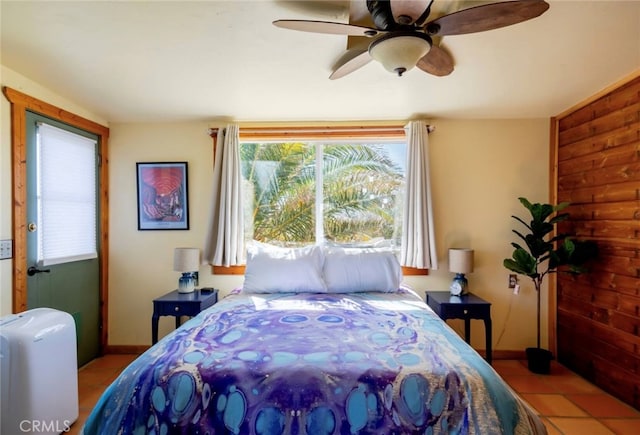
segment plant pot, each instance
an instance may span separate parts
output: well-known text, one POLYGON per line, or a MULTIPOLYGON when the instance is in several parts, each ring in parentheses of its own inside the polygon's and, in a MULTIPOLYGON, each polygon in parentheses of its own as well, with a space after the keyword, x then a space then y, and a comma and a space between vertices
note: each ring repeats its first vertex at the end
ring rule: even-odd
POLYGON ((528 363, 528 368, 531 372, 539 374, 550 374, 550 363, 553 358, 552 353, 548 350, 540 348, 526 348, 526 352, 528 363))

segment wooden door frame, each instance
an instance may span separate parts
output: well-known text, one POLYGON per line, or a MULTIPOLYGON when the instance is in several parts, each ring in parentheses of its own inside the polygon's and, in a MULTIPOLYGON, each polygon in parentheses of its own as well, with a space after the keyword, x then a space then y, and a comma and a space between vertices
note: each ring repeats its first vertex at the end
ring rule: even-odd
POLYGON ((100 161, 99 174, 100 239, 99 262, 100 267, 99 286, 99 297, 100 311, 99 315, 100 341, 99 346, 102 353, 108 342, 108 254, 109 250, 108 237, 109 210, 108 205, 108 148, 109 128, 27 95, 8 87, 3 87, 3 93, 11 104, 12 187, 12 211, 12 229, 14 244, 14 252, 12 278, 12 313, 18 313, 27 310, 27 228, 26 149, 26 112, 31 111, 97 135, 99 139, 99 147, 98 152, 100 161))

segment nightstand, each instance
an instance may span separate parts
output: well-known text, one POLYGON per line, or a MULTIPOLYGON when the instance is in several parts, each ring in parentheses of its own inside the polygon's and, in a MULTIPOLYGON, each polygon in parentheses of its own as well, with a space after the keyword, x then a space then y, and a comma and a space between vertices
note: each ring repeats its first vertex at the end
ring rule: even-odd
POLYGON ((465 326, 465 341, 470 344, 470 319, 479 319, 484 321, 485 328, 486 348, 486 360, 490 365, 492 361, 492 327, 490 310, 491 304, 479 297, 470 293, 463 296, 453 296, 447 291, 426 291, 426 302, 435 312, 439 317, 445 321, 448 319, 463 319, 465 326))
POLYGON ((217 303, 218 299, 218 289, 212 289, 207 291, 200 289, 190 293, 180 293, 175 290, 163 296, 153 300, 152 331, 152 345, 158 342, 158 322, 160 316, 174 316, 177 329, 180 325, 181 316, 188 316, 192 317, 198 314, 203 310, 217 303))

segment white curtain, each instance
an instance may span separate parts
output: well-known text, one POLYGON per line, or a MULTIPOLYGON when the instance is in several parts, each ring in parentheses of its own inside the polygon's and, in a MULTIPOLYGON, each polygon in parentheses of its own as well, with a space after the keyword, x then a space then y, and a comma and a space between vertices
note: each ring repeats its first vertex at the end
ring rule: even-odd
POLYGON ((219 266, 228 266, 244 264, 244 248, 243 244, 244 234, 243 224, 244 220, 241 189, 242 183, 239 149, 239 125, 231 124, 224 129, 218 129, 213 177, 213 187, 212 204, 207 237, 205 241, 204 258, 209 264, 219 266))
POLYGON ((437 262, 432 207, 429 166, 429 148, 428 125, 423 121, 411 121, 405 127, 407 139, 407 155, 406 190, 400 262, 404 266, 418 268, 438 269, 437 262))

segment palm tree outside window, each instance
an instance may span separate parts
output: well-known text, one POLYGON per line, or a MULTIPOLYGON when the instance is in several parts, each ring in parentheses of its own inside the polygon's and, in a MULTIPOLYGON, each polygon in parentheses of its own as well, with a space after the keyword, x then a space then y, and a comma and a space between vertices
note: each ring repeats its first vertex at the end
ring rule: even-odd
POLYGON ((426 274, 429 269, 437 269, 437 263, 429 175, 429 133, 434 129, 424 121, 410 121, 406 126, 270 127, 244 128, 240 131, 237 124, 229 124, 226 129, 212 128, 209 132, 214 141, 214 166, 210 221, 203 257, 213 268, 215 274, 244 274, 244 246, 252 240, 283 246, 300 246, 314 244, 388 248, 397 252, 405 274, 426 274))
POLYGON ((284 246, 302 246, 312 244, 330 244, 383 247, 398 250, 401 240, 406 158, 406 142, 396 141, 361 142, 355 141, 335 142, 288 141, 284 142, 240 142, 240 157, 243 182, 244 226, 246 241, 254 240, 284 246))

